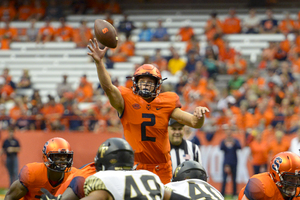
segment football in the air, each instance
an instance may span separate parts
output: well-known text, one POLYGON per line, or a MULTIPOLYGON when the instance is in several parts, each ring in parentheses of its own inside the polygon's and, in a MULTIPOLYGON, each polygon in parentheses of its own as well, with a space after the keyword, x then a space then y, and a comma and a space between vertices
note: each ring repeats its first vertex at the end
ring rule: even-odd
POLYGON ((100 19, 96 19, 94 25, 94 30, 96 38, 101 44, 110 48, 114 48, 117 46, 118 40, 117 32, 116 31, 112 24, 111 24, 105 20, 100 19))

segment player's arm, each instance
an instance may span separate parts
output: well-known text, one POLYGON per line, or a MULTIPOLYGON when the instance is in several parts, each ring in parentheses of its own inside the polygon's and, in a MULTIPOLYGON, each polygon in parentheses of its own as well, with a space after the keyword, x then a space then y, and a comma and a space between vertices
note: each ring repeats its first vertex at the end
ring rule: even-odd
POLYGON ((124 100, 120 92, 117 87, 113 85, 109 74, 105 67, 104 63, 103 62, 103 58, 108 48, 109 47, 105 47, 104 50, 101 50, 96 39, 94 39, 94 43, 90 38, 90 45, 88 45, 88 49, 89 48, 91 52, 88 53, 94 60, 97 68, 98 78, 100 82, 102 88, 105 92, 108 97, 111 104, 118 112, 121 115, 123 113, 124 107, 124 100))
POLYGON ((62 196, 61 200, 79 200, 79 199, 84 197, 85 196, 84 193, 83 188, 85 180, 85 178, 81 176, 78 176, 73 178, 68 187, 64 192, 62 195, 62 196))
POLYGON ((72 189, 73 188, 68 187, 62 195, 60 199, 61 200, 79 200, 78 196, 76 195, 72 189))
POLYGON ((48 191, 47 189, 43 188, 41 188, 41 192, 43 192, 43 194, 41 196, 40 200, 78 200, 81 198, 78 198, 71 188, 67 188, 62 195, 60 194, 57 196, 55 196, 48 191))
POLYGON ((13 182, 5 196, 4 200, 18 200, 22 198, 24 196, 25 196, 28 191, 26 187, 22 185, 22 183, 18 180, 17 180, 13 182))
POLYGON ((179 108, 175 108, 172 113, 170 117, 174 119, 180 123, 194 128, 200 128, 202 127, 204 122, 205 116, 204 114, 210 111, 205 107, 196 107, 196 108, 193 114, 187 113, 189 112, 184 111, 179 108))
POLYGON ((84 188, 85 197, 81 199, 83 200, 114 200, 114 199, 108 191, 104 183, 101 179, 96 177, 92 175, 93 176, 89 176, 85 181, 83 189, 84 188))
POLYGON ((244 194, 241 200, 249 200, 244 194))
POLYGON ((95 190, 90 193, 89 194, 89 195, 81 199, 82 200, 114 200, 114 199, 110 194, 110 193, 104 190, 95 190))
POLYGON ((190 200, 190 198, 185 197, 179 194, 175 193, 172 191, 168 190, 164 190, 164 196, 163 200, 190 200))
POLYGON ((243 197, 241 198, 244 200, 265 200, 267 195, 265 194, 266 190, 265 192, 266 187, 260 179, 256 178, 250 178, 245 188, 243 197))

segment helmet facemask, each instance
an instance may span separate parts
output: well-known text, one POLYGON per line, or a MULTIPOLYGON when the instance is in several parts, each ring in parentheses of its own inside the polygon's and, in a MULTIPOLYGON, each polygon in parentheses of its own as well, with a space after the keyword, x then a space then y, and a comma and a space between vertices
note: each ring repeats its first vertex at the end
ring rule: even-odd
POLYGON ((150 81, 152 80, 145 81, 141 80, 141 81, 138 80, 142 77, 140 76, 138 77, 136 77, 135 81, 134 79, 134 84, 136 88, 136 93, 140 96, 144 98, 153 98, 157 96, 159 94, 160 90, 159 90, 161 85, 161 81, 157 80, 156 78, 152 76, 147 76, 154 80, 154 82, 150 81))
POLYGON ((285 195, 289 197, 295 196, 297 191, 297 188, 300 187, 300 174, 296 173, 285 172, 284 174, 283 172, 281 176, 280 174, 280 180, 281 180, 278 184, 277 182, 277 186, 279 186, 280 191, 285 195))
POLYGON ((56 172, 69 172, 71 169, 73 162, 73 152, 50 152, 46 155, 44 155, 44 160, 46 160, 45 164, 47 167, 49 169, 56 172))
MULTIPOLYGON (((148 64, 144 64, 137 69, 132 77, 133 85, 132 89, 134 94, 137 94, 142 97, 146 99, 150 98, 154 98, 158 96, 159 95, 161 86, 163 81, 167 79, 162 79, 161 75, 159 71, 154 65, 148 64), (147 85, 142 84, 138 84, 139 80, 143 77, 149 77, 153 79, 155 83, 154 86, 154 88, 152 84, 148 86, 149 83, 145 84, 147 85)), ((149 81, 150 82, 148 79, 147 82, 149 81)))

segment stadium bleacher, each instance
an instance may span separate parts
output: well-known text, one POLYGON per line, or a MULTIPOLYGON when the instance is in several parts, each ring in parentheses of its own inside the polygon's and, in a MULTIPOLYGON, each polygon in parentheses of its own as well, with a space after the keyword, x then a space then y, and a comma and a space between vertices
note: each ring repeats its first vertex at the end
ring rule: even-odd
MULTIPOLYGON (((74 88, 78 84, 80 76, 87 74, 89 80, 93 83, 95 88, 98 83, 97 76, 94 64, 87 54, 88 49, 76 49, 76 44, 72 42, 56 42, 42 43, 38 44, 33 42, 15 42, 11 44, 11 50, 4 51, 0 51, 0 64, 1 68, 8 67, 13 78, 13 81, 17 82, 22 73, 22 69, 28 69, 32 79, 34 89, 38 89, 44 93, 55 94, 56 84, 62 80, 62 74, 68 74, 70 82, 74 84, 74 88)), ((143 62, 143 56, 147 55, 152 56, 157 48, 160 48, 162 56, 170 56, 169 47, 174 46, 182 57, 185 53, 186 43, 177 40, 176 35, 180 27, 184 25, 186 19, 191 20, 191 24, 195 31, 200 43, 200 47, 206 47, 206 39, 204 34, 204 28, 206 21, 209 17, 209 12, 200 10, 195 14, 183 14, 178 12, 177 14, 164 14, 157 16, 157 14, 143 14, 135 12, 128 17, 138 28, 132 32, 132 40, 136 42, 135 56, 129 58, 127 63, 116 63, 113 69, 108 70, 114 79, 118 77, 120 83, 124 84, 126 75, 130 75, 133 71, 135 64, 143 62), (172 40, 168 42, 138 42, 138 34, 143 22, 147 20, 147 25, 151 28, 156 28, 158 19, 163 19, 163 26, 167 28, 172 40)), ((229 41, 230 45, 239 51, 252 62, 256 62, 261 54, 263 48, 267 47, 269 41, 280 41, 284 39, 283 34, 255 34, 251 35, 247 34, 232 34, 224 37, 229 41)), ((89 28, 93 28, 93 21, 98 18, 104 18, 104 15, 69 15, 66 22, 73 27, 78 27, 82 19, 87 20, 89 28)), ((29 27, 29 22, 12 22, 11 26, 18 28, 24 28, 29 27)), ((224 19, 227 15, 228 9, 218 9, 220 19, 224 19)), ((243 19, 248 15, 245 9, 241 9, 236 11, 243 14, 236 15, 241 19, 243 19)), ((122 15, 113 15, 116 28, 123 17, 122 15)), ((258 9, 258 17, 262 18, 266 15, 258 9)), ((284 16, 278 13, 273 16, 278 19, 282 19, 284 16)), ((50 24, 54 27, 59 27, 59 22, 53 22, 50 24)), ((38 28, 44 25, 44 22, 37 22, 36 27, 38 28)), ((175 83, 177 79, 172 79, 167 80, 171 83, 175 83)), ((293 39, 292 34, 289 39, 293 39)), ((291 17, 295 17, 292 13, 291 17)))

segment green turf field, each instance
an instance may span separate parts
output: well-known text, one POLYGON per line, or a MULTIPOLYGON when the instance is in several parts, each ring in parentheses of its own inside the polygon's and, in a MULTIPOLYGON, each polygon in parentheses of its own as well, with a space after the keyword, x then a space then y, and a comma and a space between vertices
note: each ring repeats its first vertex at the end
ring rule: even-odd
POLYGON ((7 191, 7 189, 0 188, 0 200, 4 200, 4 196, 7 191))

